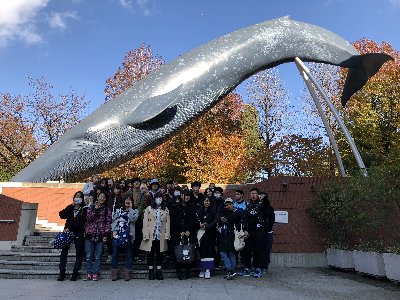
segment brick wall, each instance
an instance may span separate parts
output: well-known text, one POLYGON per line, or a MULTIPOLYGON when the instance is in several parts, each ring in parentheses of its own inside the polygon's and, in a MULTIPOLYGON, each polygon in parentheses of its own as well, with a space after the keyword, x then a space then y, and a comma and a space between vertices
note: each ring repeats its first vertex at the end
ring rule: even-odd
MULTIPOLYGON (((320 230, 313 222, 307 213, 306 209, 310 207, 315 195, 314 190, 317 187, 322 185, 329 180, 335 180, 332 178, 308 177, 275 177, 266 181, 252 185, 244 185, 240 187, 245 193, 245 198, 249 199, 249 193, 251 188, 256 187, 261 191, 267 192, 271 203, 275 210, 279 210, 288 211, 288 224, 274 225, 274 235, 273 252, 278 253, 323 253, 325 248, 321 242, 321 234, 320 230), (283 183, 286 183, 288 187, 284 187, 283 183)), ((234 198, 234 190, 229 190, 229 186, 225 193, 226 197, 234 198)))
MULTIPOLYGON (((322 253, 325 249, 321 242, 321 232, 308 216, 306 210, 311 204, 315 196, 314 189, 323 184, 329 180, 336 180, 332 178, 308 177, 276 177, 266 181, 252 185, 234 185, 220 186, 226 188, 224 196, 233 198, 234 193, 234 189, 239 188, 245 192, 245 197, 249 199, 249 192, 252 187, 256 187, 268 193, 271 203, 275 210, 281 210, 288 211, 289 220, 289 224, 277 225, 274 226, 274 238, 273 251, 276 253, 322 253), (282 183, 286 182, 286 188, 282 183)), ((23 183, 20 187, 12 187, 2 186, 2 194, 26 202, 35 203, 39 203, 38 212, 38 218, 44 220, 56 223, 62 226, 66 222, 58 217, 58 212, 70 203, 75 192, 82 189, 83 184, 27 184, 23 183)))
POLYGON ((18 231, 20 220, 22 206, 23 202, 17 200, 10 197, 4 195, 0 195, 0 220, 14 220, 14 222, 8 223, 0 222, 0 241, 16 241, 17 239, 18 231))
POLYGON ((23 183, 21 187, 12 187, 2 186, 2 194, 29 203, 38 203, 37 219, 46 220, 51 223, 56 223, 61 226, 65 225, 65 220, 60 219, 58 213, 69 204, 72 204, 72 198, 75 192, 81 190, 84 184, 27 184, 23 183))

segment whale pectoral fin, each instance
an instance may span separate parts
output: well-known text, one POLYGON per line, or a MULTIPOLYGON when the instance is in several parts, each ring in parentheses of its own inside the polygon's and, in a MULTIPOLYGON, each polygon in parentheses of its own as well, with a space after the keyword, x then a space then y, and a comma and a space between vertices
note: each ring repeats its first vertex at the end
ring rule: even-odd
POLYGON ((162 114, 166 110, 175 106, 180 100, 179 95, 182 89, 183 85, 182 83, 179 87, 167 93, 153 97, 147 99, 139 105, 133 113, 128 117, 126 121, 128 125, 134 126, 151 120, 162 114))
POLYGON ((346 79, 344 88, 342 93, 341 102, 344 107, 351 96, 359 90, 365 85, 369 78, 376 74, 384 63, 394 58, 386 54, 382 53, 369 53, 366 54, 354 56, 339 65, 343 67, 349 68, 348 74, 346 79))

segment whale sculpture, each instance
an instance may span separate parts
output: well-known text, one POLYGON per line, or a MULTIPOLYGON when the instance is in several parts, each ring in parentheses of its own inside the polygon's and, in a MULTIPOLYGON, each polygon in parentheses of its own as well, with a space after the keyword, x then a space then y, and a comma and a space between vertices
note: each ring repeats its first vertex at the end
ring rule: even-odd
POLYGON ((63 135, 38 158, 12 178, 12 181, 25 182, 42 182, 63 179, 70 182, 82 179, 91 174, 103 171, 124 162, 156 146, 192 119, 214 105, 243 81, 259 71, 292 61, 297 57, 305 61, 326 63, 350 69, 342 96, 342 105, 378 71, 382 64, 392 58, 384 54, 374 54, 360 55, 351 44, 337 35, 319 27, 284 17, 244 28, 216 39, 185 54, 134 84, 122 94, 104 104, 63 135))

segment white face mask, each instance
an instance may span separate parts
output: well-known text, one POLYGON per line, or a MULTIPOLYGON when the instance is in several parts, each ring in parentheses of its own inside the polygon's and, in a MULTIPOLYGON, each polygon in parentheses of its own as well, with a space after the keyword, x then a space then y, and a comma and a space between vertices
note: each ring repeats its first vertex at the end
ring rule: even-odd
POLYGON ((83 203, 82 202, 82 198, 75 198, 74 197, 73 202, 75 205, 83 203))
POLYGON ((219 199, 221 196, 221 194, 217 193, 214 194, 215 198, 219 199))
POLYGON ((175 191, 174 194, 174 196, 179 197, 181 195, 180 191, 175 191))
POLYGON ((162 198, 157 198, 156 197, 155 202, 157 206, 161 205, 162 201, 162 198))

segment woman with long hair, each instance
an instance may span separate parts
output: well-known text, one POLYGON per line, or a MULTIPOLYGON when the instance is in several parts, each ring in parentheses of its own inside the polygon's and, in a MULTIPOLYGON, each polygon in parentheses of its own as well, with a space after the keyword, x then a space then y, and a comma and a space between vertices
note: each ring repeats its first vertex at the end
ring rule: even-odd
POLYGON ((164 257, 163 254, 168 249, 168 241, 170 238, 170 217, 168 208, 166 206, 166 202, 163 193, 156 193, 153 198, 149 193, 147 197, 151 197, 151 204, 144 210, 143 227, 143 239, 139 249, 147 251, 147 262, 149 270, 149 280, 155 280, 153 279, 163 280, 162 265, 164 257), (154 272, 154 267, 156 264, 156 272, 154 272))

